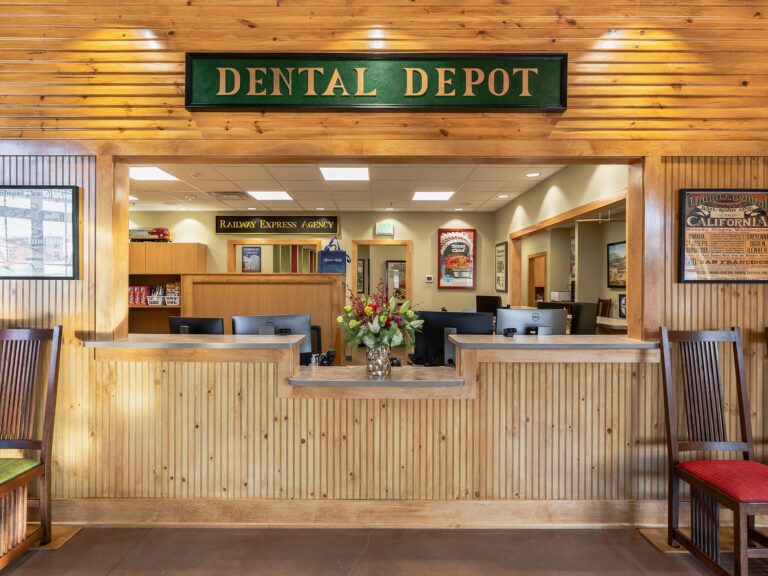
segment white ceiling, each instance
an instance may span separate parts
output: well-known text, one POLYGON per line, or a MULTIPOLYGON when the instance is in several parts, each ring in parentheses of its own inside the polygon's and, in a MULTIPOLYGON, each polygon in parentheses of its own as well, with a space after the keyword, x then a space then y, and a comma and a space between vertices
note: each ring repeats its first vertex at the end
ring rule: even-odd
POLYGON ((500 165, 464 164, 436 165, 369 164, 370 182, 325 182, 317 164, 233 164, 158 164, 160 168, 177 177, 178 181, 130 181, 130 195, 136 197, 130 209, 145 211, 189 210, 202 211, 245 210, 252 208, 261 211, 315 211, 318 207, 330 211, 384 211, 388 206, 400 211, 451 211, 458 207, 470 212, 492 212, 561 169, 562 165, 500 165), (212 197, 210 193, 240 191, 288 191, 294 201, 260 202, 254 199, 222 200, 212 197), (414 191, 456 191, 448 202, 412 202, 414 191), (541 172, 541 177, 529 178, 524 175, 534 171, 541 172), (506 193, 508 198, 497 198, 506 193))

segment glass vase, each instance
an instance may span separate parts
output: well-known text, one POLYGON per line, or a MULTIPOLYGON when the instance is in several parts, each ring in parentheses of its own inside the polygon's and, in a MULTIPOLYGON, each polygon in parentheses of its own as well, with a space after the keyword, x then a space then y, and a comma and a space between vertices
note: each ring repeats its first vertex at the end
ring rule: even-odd
POLYGON ((366 371, 369 379, 378 380, 386 380, 390 378, 391 373, 390 352, 390 348, 384 345, 367 349, 367 358, 366 371))

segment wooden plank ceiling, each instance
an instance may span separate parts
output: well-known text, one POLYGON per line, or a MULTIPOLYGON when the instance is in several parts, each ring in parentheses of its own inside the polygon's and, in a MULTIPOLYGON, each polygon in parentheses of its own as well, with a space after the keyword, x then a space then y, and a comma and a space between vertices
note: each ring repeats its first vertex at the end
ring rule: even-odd
POLYGON ((309 2, 280 0, 140 0, 134 3, 88 0, 0 0, 0 138, 234 140, 474 140, 511 139, 540 140, 768 140, 768 73, 764 66, 768 45, 768 3, 718 0, 588 0, 580 4, 557 1, 411 0, 329 0, 309 2), (225 51, 452 51, 486 53, 502 51, 567 52, 569 56, 569 109, 564 113, 257 113, 190 113, 183 108, 185 51, 225 51))

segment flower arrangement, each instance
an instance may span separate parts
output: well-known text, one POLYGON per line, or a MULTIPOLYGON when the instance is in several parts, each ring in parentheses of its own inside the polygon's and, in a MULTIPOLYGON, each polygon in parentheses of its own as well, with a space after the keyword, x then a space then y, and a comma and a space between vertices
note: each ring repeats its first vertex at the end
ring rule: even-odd
POLYGON ((376 293, 372 294, 367 300, 350 291, 350 304, 344 307, 344 313, 337 318, 337 322, 341 325, 345 332, 347 341, 356 345, 363 344, 370 349, 382 347, 390 348, 402 345, 413 346, 415 333, 420 331, 424 321, 419 319, 417 315, 410 307, 410 302, 406 300, 402 304, 398 304, 394 296, 389 297, 384 282, 380 280, 376 293))

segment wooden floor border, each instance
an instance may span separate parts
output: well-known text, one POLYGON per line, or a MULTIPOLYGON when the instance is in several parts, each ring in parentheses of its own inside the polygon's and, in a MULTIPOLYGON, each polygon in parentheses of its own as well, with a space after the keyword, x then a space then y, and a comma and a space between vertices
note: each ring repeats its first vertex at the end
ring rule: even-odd
POLYGON ((639 526, 663 526, 666 521, 666 502, 649 500, 555 501, 350 501, 211 499, 127 499, 94 498, 90 499, 54 499, 54 518, 57 523, 72 523, 90 525, 151 526, 208 525, 279 527, 418 528, 524 528, 639 526))

